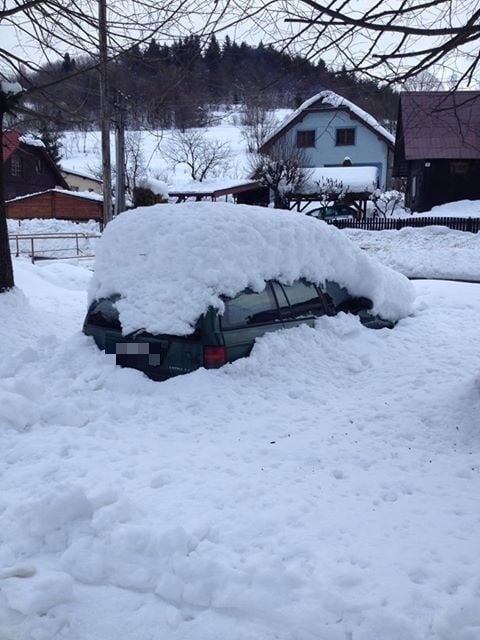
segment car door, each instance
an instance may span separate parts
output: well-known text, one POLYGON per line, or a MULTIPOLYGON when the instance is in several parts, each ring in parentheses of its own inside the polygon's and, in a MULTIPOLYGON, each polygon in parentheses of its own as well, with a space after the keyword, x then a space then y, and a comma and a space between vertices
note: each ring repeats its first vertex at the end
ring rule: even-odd
POLYGON ((274 290, 279 301, 279 306, 282 320, 285 327, 292 327, 302 324, 314 325, 315 319, 319 316, 331 313, 328 303, 321 291, 314 284, 302 279, 297 281, 290 285, 285 285, 277 283, 274 284, 274 290))

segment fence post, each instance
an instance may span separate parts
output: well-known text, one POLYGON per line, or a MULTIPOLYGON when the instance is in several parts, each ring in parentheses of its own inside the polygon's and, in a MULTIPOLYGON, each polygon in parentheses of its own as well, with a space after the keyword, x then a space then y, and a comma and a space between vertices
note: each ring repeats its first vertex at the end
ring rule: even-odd
POLYGON ((76 254, 78 258, 79 252, 78 235, 78 233, 75 234, 76 246, 76 254))
POLYGON ((472 219, 473 218, 469 217, 466 224, 466 231, 468 232, 472 232, 473 225, 472 224, 472 219))
POLYGON ((35 262, 34 247, 34 239, 35 238, 31 237, 31 256, 32 264, 36 263, 35 262))
POLYGON ((19 241, 18 234, 15 236, 16 240, 16 257, 19 257, 19 241))

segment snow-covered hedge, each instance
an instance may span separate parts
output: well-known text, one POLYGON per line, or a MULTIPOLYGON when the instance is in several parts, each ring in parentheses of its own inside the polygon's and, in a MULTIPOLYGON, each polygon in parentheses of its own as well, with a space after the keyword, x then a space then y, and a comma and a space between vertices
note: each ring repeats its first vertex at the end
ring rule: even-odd
POLYGON ((144 328, 149 332, 182 335, 191 333, 196 320, 210 306, 223 310, 221 295, 232 296, 248 287, 260 292, 269 278, 288 283, 302 277, 319 284, 329 280, 336 281, 355 295, 370 297, 374 303, 373 311, 386 319, 397 320, 411 313, 414 295, 411 284, 404 276, 385 267, 358 248, 340 230, 301 214, 244 205, 209 203, 166 204, 140 208, 122 214, 108 225, 97 247, 96 269, 89 294, 90 300, 121 293, 121 299, 117 304, 123 329, 127 333, 144 328))

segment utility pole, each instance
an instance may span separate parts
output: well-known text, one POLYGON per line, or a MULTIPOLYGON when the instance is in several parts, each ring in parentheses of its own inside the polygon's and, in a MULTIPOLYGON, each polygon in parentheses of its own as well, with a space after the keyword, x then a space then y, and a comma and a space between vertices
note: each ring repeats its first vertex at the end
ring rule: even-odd
POLYGON ((99 34, 99 63, 100 85, 100 109, 101 131, 102 168, 103 178, 103 223, 105 227, 112 218, 112 192, 111 169, 110 142, 110 103, 108 73, 108 46, 107 23, 107 13, 106 0, 98 0, 99 34))
POLYGON ((125 97, 119 90, 116 94, 116 100, 115 104, 116 108, 115 127, 116 173, 115 206, 115 216, 126 210, 125 199, 125 97))

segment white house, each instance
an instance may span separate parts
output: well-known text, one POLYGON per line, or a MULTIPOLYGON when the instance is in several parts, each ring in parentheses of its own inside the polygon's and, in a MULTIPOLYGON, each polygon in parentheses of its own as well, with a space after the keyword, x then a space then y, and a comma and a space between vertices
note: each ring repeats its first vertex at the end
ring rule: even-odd
POLYGON ((347 156, 350 160, 353 166, 369 166, 376 167, 378 171, 379 187, 385 189, 390 183, 395 138, 375 118, 344 98, 331 91, 322 91, 303 103, 262 145, 260 152, 268 154, 270 149, 278 144, 285 145, 287 149, 301 149, 304 160, 301 164, 308 168, 341 166, 347 156))
POLYGON ((72 191, 85 192, 90 191, 98 194, 102 194, 102 180, 101 180, 90 174, 75 170, 66 169, 62 169, 61 172, 69 187, 72 191))

